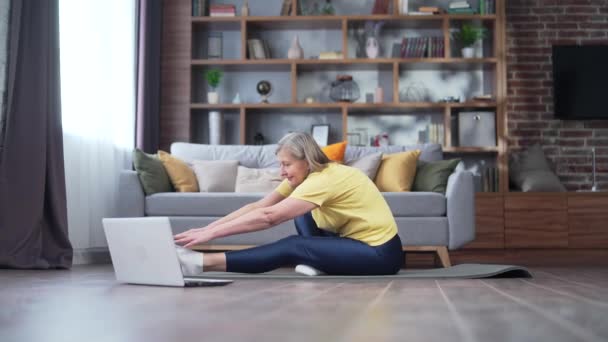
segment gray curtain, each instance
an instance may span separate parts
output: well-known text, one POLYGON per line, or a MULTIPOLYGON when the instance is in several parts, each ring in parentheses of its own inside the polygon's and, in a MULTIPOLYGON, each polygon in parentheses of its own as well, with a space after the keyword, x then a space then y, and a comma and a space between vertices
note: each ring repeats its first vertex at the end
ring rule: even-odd
POLYGON ((0 267, 23 268, 70 268, 72 263, 72 248, 67 235, 67 217, 60 98, 58 0, 21 0, 12 2, 10 17, 6 125, 0 160, 0 267))
POLYGON ((162 6, 162 0, 139 0, 139 7, 138 61, 137 94, 136 133, 136 146, 148 153, 156 153, 159 147, 160 93, 160 69, 162 6))

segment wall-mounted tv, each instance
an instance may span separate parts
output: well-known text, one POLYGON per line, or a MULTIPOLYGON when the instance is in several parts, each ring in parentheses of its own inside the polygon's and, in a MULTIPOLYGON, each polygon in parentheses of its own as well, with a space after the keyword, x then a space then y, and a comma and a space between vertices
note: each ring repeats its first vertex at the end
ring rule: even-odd
POLYGON ((608 120, 608 45, 566 46, 557 44, 553 49, 552 61, 553 65, 553 92, 555 117, 568 120, 599 119, 608 120))

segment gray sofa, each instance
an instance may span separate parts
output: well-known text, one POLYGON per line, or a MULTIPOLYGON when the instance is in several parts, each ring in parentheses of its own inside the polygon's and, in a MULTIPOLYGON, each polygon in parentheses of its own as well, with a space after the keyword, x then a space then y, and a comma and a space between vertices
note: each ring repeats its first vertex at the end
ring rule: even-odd
MULTIPOLYGON (((474 201, 473 175, 467 171, 460 171, 456 171, 450 175, 445 195, 431 192, 417 192, 383 193, 395 217, 405 250, 429 250, 437 247, 442 249, 446 258, 448 249, 454 250, 473 240, 475 236, 474 201)), ((145 196, 136 172, 129 170, 123 170, 120 175, 119 217, 169 216, 174 234, 195 227, 202 227, 244 205, 264 197, 264 193, 161 193, 145 196)), ((172 155, 187 162, 195 160, 238 160, 240 165, 251 168, 261 168, 278 167, 275 154, 276 145, 250 146, 228 145, 208 145, 185 143, 173 143, 170 151, 172 155)), ((245 246, 265 244, 296 233, 293 221, 287 221, 278 226, 262 231, 226 237, 212 241, 212 246, 245 246)), ((441 146, 436 144, 425 144, 416 146, 360 147, 348 146, 345 155, 345 163, 374 152, 395 153, 413 149, 421 149, 420 159, 427 161, 441 160, 443 156, 441 146)), ((442 258, 442 253, 437 251, 444 265, 449 265, 449 259, 442 258)))

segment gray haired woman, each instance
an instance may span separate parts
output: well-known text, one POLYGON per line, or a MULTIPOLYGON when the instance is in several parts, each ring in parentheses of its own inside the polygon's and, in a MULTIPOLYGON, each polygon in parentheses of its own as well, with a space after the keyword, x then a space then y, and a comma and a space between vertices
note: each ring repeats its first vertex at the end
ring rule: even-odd
POLYGON ((397 225, 387 203, 375 185, 367 176, 357 169, 330 161, 308 133, 289 133, 279 141, 276 153, 283 181, 277 188, 262 199, 241 208, 203 228, 191 229, 174 237, 175 243, 184 247, 178 247, 178 253, 182 267, 187 275, 195 275, 205 271, 222 271, 246 273, 263 273, 283 266, 297 265, 296 271, 310 275, 317 275, 322 273, 340 275, 381 275, 397 273, 404 263, 401 241, 397 233, 397 225), (297 234, 272 243, 242 250, 223 253, 198 253, 187 248, 221 237, 267 229, 291 219, 295 221, 297 234))

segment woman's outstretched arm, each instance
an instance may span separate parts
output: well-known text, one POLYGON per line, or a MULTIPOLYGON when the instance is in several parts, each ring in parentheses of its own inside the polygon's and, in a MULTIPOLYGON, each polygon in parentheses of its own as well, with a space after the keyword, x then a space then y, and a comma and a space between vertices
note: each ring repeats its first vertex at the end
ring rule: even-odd
POLYGON ((177 235, 175 242, 186 247, 190 247, 198 244, 207 242, 217 238, 222 237, 266 229, 306 213, 317 207, 316 204, 302 200, 290 198, 287 198, 272 206, 252 210, 241 216, 226 222, 217 224, 213 227, 208 227, 201 230, 190 231, 177 235))

